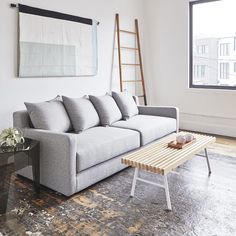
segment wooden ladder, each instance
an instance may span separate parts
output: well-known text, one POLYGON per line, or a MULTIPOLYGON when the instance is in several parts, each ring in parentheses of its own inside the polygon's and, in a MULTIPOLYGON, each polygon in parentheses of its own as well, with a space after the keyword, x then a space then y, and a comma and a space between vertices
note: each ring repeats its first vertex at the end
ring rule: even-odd
POLYGON ((141 86, 142 94, 136 95, 140 98, 143 98, 144 104, 145 105, 147 105, 146 93, 144 79, 143 65, 142 61, 141 50, 140 40, 139 31, 138 21, 139 20, 135 19, 135 32, 120 29, 120 25, 119 14, 116 14, 116 28, 117 34, 118 54, 119 69, 120 85, 120 91, 124 91, 124 84, 127 83, 132 83, 136 84, 137 83, 141 83, 141 86), (126 66, 130 66, 139 67, 140 71, 141 79, 137 80, 138 79, 130 80, 123 80, 123 75, 122 68, 126 66), (131 50, 138 54, 138 63, 123 63, 122 60, 122 50, 131 50), (137 47, 128 47, 121 45, 121 34, 130 34, 135 36, 135 39, 137 43, 137 47))

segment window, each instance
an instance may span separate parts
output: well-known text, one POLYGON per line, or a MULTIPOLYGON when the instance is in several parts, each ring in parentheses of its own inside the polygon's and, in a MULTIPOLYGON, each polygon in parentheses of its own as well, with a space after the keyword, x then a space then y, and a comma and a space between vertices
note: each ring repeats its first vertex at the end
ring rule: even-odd
POLYGON ((203 65, 195 65, 194 68, 194 77, 199 79, 200 78, 204 78, 206 73, 206 68, 205 67, 207 66, 203 65))
POLYGON ((220 76, 220 79, 229 79, 229 63, 220 63, 220 74, 219 72, 220 76))
POLYGON ((206 54, 208 50, 206 49, 208 49, 207 45, 197 45, 197 53, 200 54, 206 54))
POLYGON ((201 76, 202 78, 205 77, 205 66, 201 66, 201 76))
POLYGON ((190 54, 189 59, 189 85, 191 88, 222 89, 236 89, 236 33, 235 29, 236 15, 235 13, 236 9, 236 0, 197 0, 189 2, 190 19, 189 40, 190 38, 189 49, 190 54))
POLYGON ((220 43, 220 56, 229 56, 229 43, 220 43))

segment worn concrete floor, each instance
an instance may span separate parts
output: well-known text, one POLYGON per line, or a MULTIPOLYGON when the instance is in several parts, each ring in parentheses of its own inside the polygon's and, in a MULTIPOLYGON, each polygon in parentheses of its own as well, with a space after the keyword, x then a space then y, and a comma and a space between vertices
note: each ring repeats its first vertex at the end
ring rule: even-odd
MULTIPOLYGON (((0 235, 109 235, 113 236, 138 235, 177 236, 181 235, 190 236, 230 236, 236 235, 236 146, 236 141, 219 137, 216 142, 209 150, 213 174, 209 178, 205 158, 196 156, 178 169, 179 175, 169 174, 169 185, 173 211, 171 212, 166 211, 166 206, 164 190, 142 183, 137 183, 136 194, 134 198, 129 197, 134 169, 129 168, 69 198, 64 197, 46 188, 42 190, 41 198, 35 198, 32 189, 30 181, 12 175, 10 197, 8 203, 8 214, 0 216, 0 235)), ((162 178, 156 175, 142 172, 141 175, 151 180, 162 182, 162 178)))

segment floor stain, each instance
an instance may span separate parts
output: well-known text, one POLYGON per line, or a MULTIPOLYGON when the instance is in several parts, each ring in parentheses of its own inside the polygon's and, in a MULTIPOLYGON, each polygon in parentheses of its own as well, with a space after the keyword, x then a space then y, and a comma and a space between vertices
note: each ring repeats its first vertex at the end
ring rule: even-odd
POLYGON ((112 210, 108 209, 102 211, 103 218, 108 219, 117 218, 115 217, 120 217, 122 214, 117 211, 112 210))
POLYGON ((101 197, 107 200, 112 201, 116 201, 114 199, 110 198, 107 196, 103 194, 99 193, 94 189, 89 189, 89 191, 93 193, 95 195, 99 197, 101 197))
POLYGON ((134 223, 136 224, 128 228, 128 233, 131 234, 138 233, 140 230, 143 224, 143 222, 136 222, 138 223, 134 223))
POLYGON ((96 206, 98 205, 94 202, 93 202, 88 198, 84 196, 76 196, 78 197, 73 197, 73 201, 76 203, 77 203, 85 207, 92 208, 98 207, 96 206))

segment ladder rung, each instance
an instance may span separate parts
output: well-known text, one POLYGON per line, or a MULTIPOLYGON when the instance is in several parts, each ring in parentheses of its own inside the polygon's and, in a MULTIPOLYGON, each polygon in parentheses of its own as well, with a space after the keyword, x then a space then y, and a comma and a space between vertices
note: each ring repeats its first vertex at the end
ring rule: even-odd
POLYGON ((142 80, 124 80, 121 82, 135 82, 133 83, 138 82, 142 82, 142 80))
POLYGON ((144 95, 137 95, 137 97, 144 97, 144 95))
POLYGON ((123 63, 120 65, 131 66, 140 66, 140 64, 131 64, 127 63, 123 63))
POLYGON ((121 49, 130 50, 138 50, 138 48, 126 47, 120 47, 121 49))
POLYGON ((120 32, 125 33, 132 34, 136 35, 136 32, 129 31, 125 30, 120 30, 120 32))

